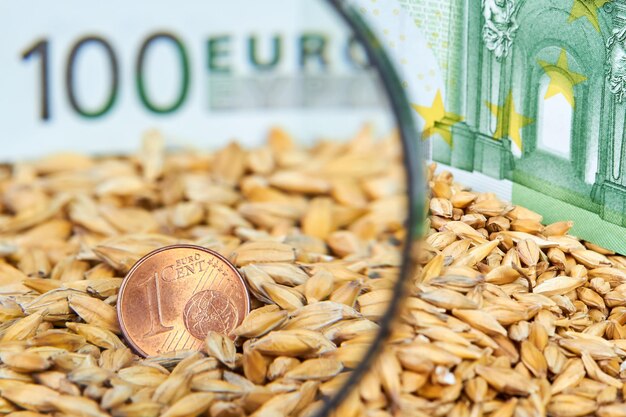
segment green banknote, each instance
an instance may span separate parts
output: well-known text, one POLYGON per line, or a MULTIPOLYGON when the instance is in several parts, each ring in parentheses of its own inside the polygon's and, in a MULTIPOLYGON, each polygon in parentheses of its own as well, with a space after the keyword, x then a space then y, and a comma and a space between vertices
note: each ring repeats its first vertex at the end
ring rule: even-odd
POLYGON ((437 60, 445 86, 445 96, 436 95, 432 102, 415 105, 416 115, 425 125, 423 139, 428 140, 431 158, 459 173, 463 181, 484 191, 494 188, 507 190, 513 203, 524 205, 542 214, 546 223, 562 220, 575 220, 573 234, 622 253, 626 250, 626 0, 398 0, 424 35, 437 60))

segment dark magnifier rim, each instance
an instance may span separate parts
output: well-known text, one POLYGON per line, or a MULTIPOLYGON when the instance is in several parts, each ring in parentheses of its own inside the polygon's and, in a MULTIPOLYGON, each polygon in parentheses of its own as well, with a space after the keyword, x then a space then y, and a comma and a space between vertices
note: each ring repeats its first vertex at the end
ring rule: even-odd
POLYGON ((364 48, 370 63, 377 72, 380 78, 391 107, 400 135, 403 151, 403 160, 407 182, 408 214, 405 225, 407 231, 402 251, 402 263, 398 279, 394 285, 392 298, 387 310, 378 322, 380 327, 377 336, 359 364, 352 372, 350 376, 337 393, 324 403, 323 407, 316 413, 315 417, 328 416, 346 397, 356 386, 361 377, 370 367, 390 332, 392 322, 398 311, 405 292, 405 283, 408 279, 410 267, 410 253, 415 236, 421 233, 423 213, 420 209, 423 205, 424 191, 423 168, 419 165, 422 158, 418 145, 419 133, 415 125, 407 98, 393 65, 374 34, 355 9, 349 4, 348 0, 325 0, 338 13, 353 32, 356 38, 364 48))

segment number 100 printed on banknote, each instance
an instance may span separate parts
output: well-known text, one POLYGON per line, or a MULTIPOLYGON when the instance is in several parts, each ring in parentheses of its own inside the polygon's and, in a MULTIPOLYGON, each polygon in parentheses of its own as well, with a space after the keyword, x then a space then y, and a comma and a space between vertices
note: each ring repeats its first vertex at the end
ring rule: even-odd
POLYGON ((432 101, 422 100, 414 105, 416 117, 424 123, 423 139, 428 140, 431 158, 441 164, 472 173, 460 178, 481 191, 506 190, 504 197, 542 213, 545 223, 573 219, 575 223, 572 234, 626 254, 626 0, 399 0, 423 33, 435 55, 445 84, 444 92, 437 91, 432 101))

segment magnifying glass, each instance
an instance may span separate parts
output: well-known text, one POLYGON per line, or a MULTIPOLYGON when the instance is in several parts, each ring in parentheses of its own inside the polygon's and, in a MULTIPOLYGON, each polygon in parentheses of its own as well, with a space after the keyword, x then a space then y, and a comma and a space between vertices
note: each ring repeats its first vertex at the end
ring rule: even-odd
MULTIPOLYGON (((45 371, 71 384, 62 395, 81 399, 22 399, 19 387, 12 398, 17 407, 35 410, 68 412, 73 401, 115 415, 130 415, 138 410, 175 415, 186 407, 213 415, 327 415, 344 400, 375 359, 397 313, 410 263, 409 252, 421 219, 423 192, 417 134, 402 85, 384 48, 351 2, 302 0, 290 2, 275 0, 258 3, 213 1, 175 6, 168 1, 89 5, 39 5, 35 13, 24 3, 7 6, 14 16, 30 15, 28 26, 19 19, 7 23, 7 33, 15 34, 0 50, 8 71, 2 88, 11 99, 0 107, 7 144, 2 151, 0 236, 4 242, 2 267, 20 279, 2 288, 2 340, 15 351, 34 349, 46 364, 45 371), (83 368, 103 378, 77 378, 83 368)), ((47 380, 36 379, 31 384, 47 390, 47 380)))

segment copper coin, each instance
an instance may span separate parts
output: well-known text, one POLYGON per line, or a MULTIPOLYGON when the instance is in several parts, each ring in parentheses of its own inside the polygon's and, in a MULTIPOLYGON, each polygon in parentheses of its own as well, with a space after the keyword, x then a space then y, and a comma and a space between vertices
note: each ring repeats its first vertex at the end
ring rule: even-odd
POLYGON ((120 289, 117 305, 117 313, 121 328, 128 343, 142 356, 156 355, 178 350, 203 350, 205 338, 209 331, 215 331, 233 337, 232 332, 243 320, 249 311, 250 301, 244 281, 234 266, 218 253, 202 247, 191 245, 173 245, 156 250, 143 257, 133 266, 124 279, 120 289))

